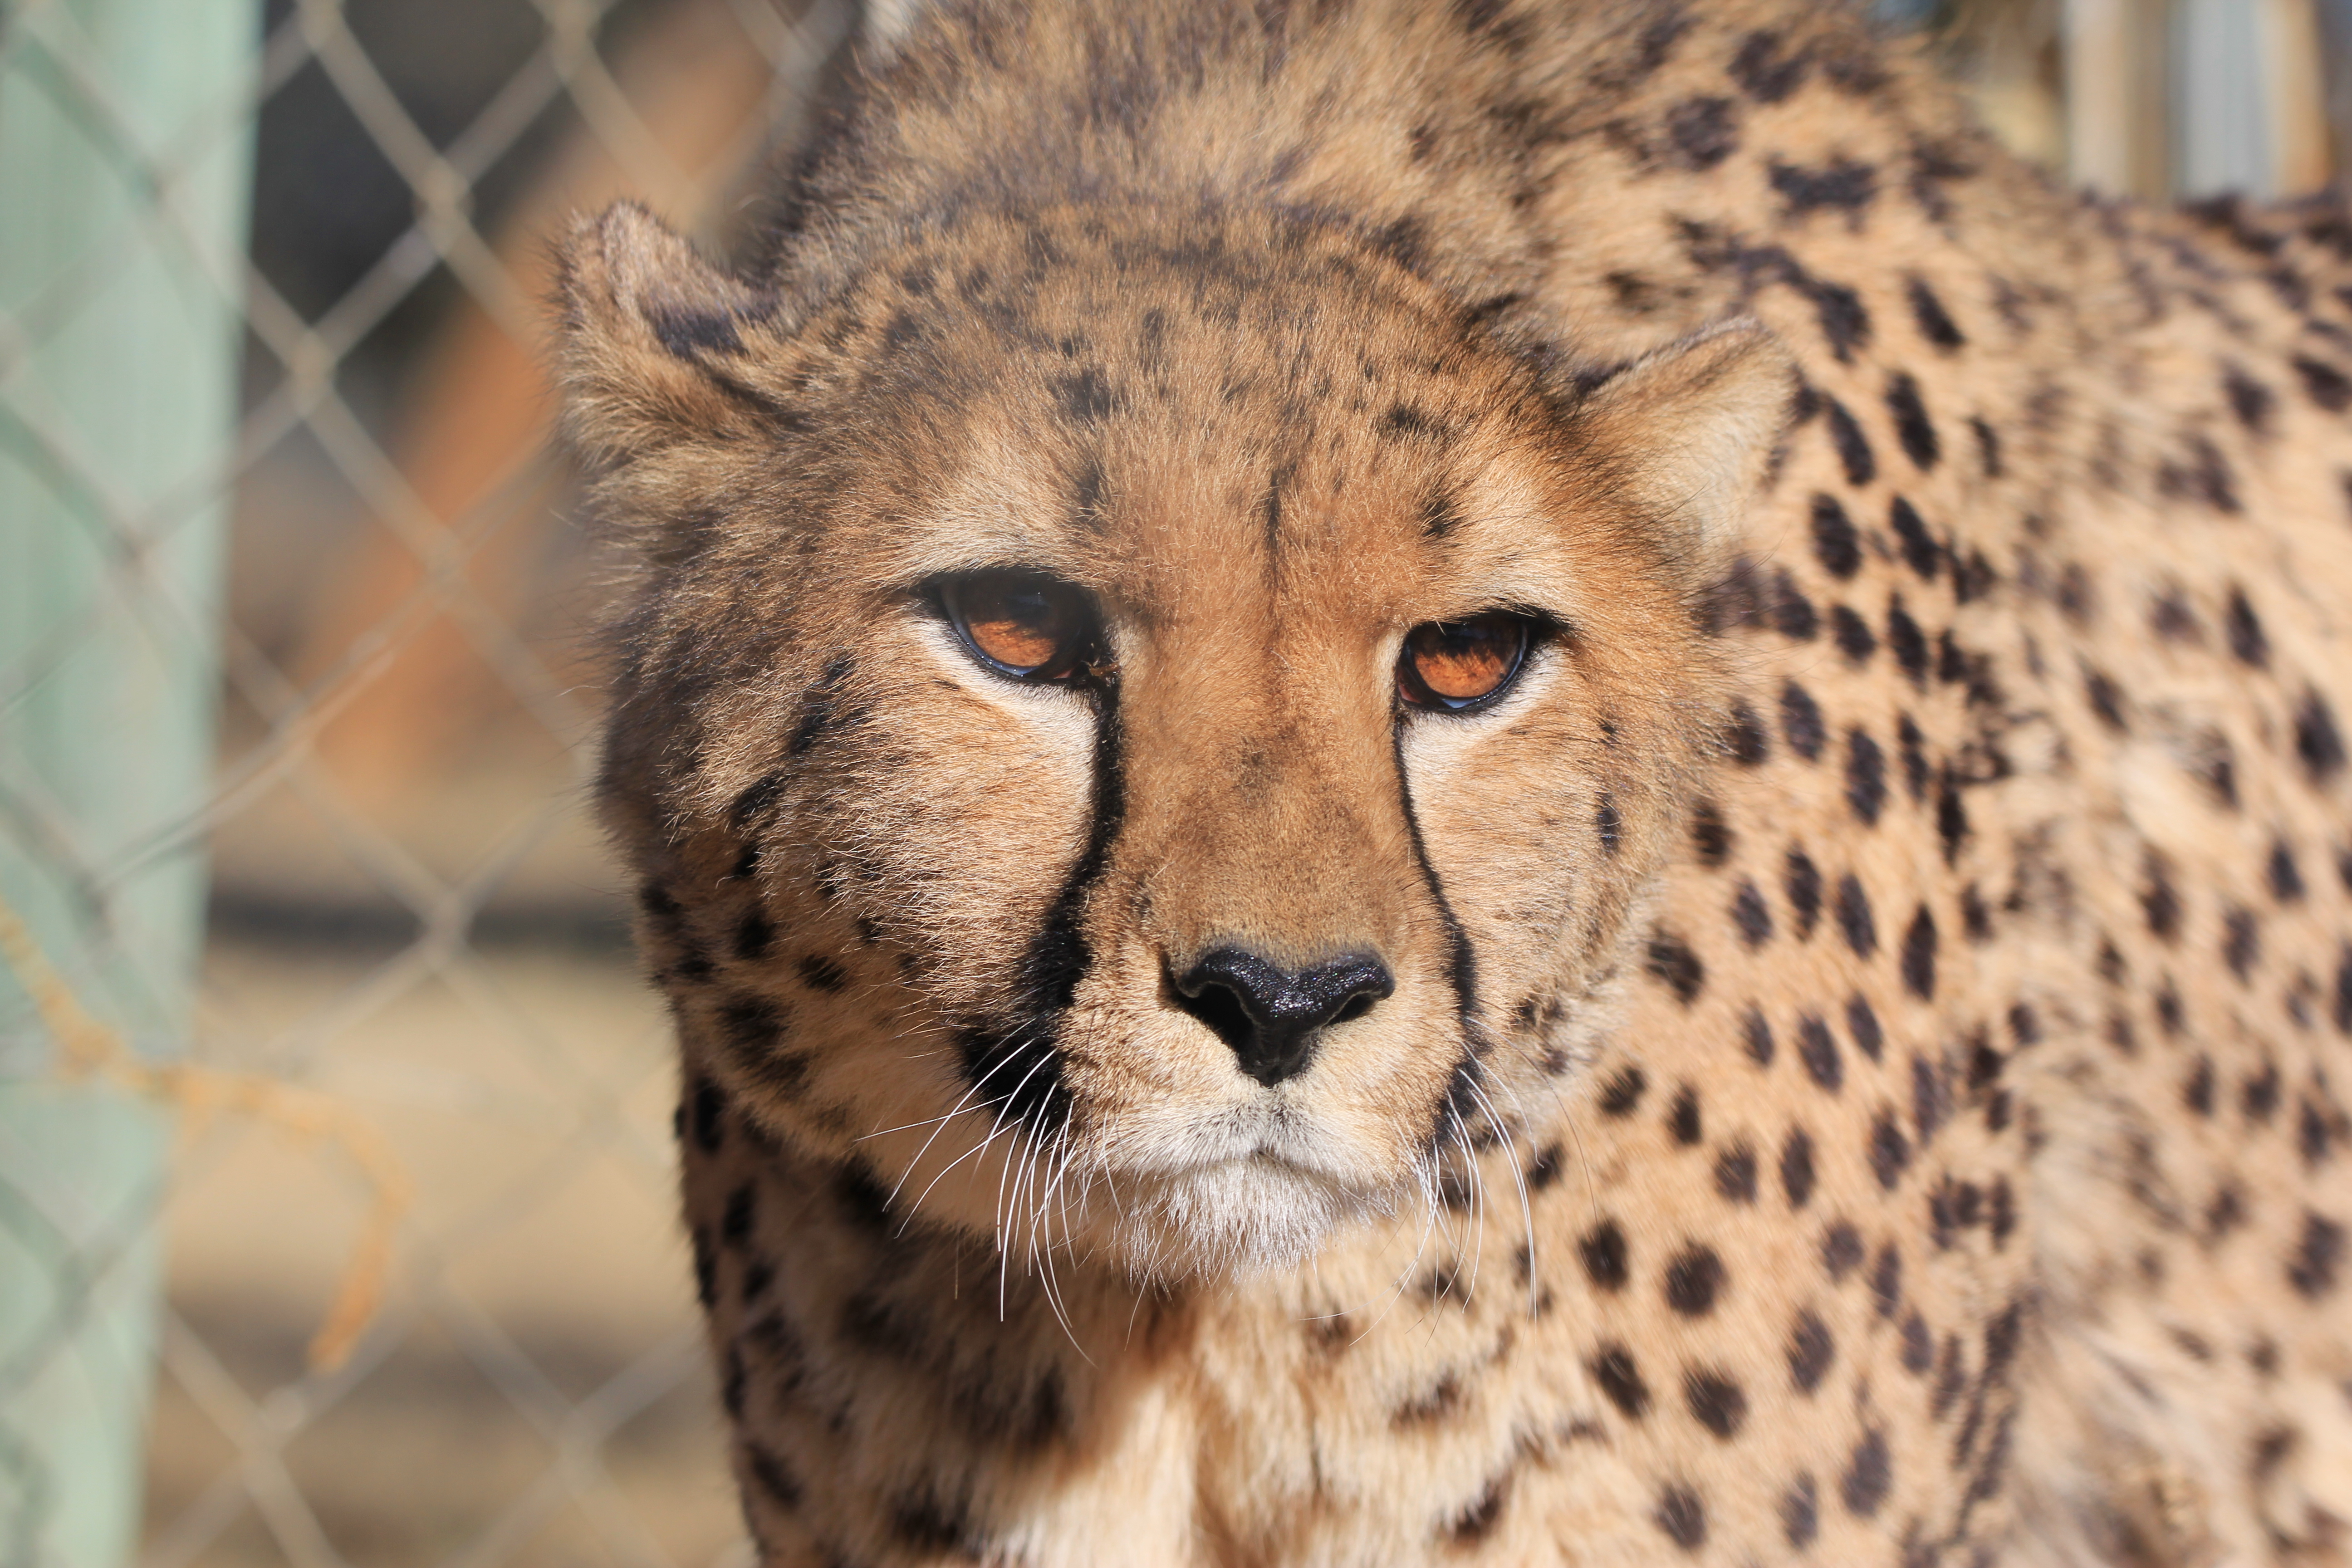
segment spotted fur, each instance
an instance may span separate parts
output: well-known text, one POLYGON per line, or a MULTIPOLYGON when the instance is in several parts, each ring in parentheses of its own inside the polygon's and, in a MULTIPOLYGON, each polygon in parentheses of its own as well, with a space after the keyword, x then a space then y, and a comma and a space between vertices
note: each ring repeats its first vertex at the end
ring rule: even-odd
POLYGON ((954 0, 892 12, 785 185, 775 254, 748 279, 722 275, 633 208, 580 226, 565 251, 566 374, 574 438, 646 566, 624 623, 602 797, 642 889, 642 943, 679 1027, 686 1210, 750 1528, 771 1563, 2346 1564, 2352 1552, 2352 219, 2336 201, 2161 214, 2067 195, 1996 149, 1912 57, 1841 6, 1786 0, 954 0), (1221 941, 1297 961, 1375 951, 1396 989, 1269 1087, 1177 1003, 1171 977, 1221 941), (1053 571, 1100 600, 1116 670, 1065 689, 1016 687, 968 657, 923 591, 939 574, 1013 563, 1053 571), (1402 710, 1389 673, 1405 628, 1500 605, 1539 613, 1555 633, 1498 707, 1458 718, 1402 710))

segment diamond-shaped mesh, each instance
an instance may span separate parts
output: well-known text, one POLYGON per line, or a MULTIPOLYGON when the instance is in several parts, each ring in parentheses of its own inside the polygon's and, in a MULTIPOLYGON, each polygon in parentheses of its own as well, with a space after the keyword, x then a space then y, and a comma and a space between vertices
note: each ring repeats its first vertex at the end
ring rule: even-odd
POLYGON ((5 0, 0 13, 0 170, 42 188, 38 235, 0 239, 0 491, 42 521, 1 525, 0 774, 0 924, 20 937, 0 1000, 0 1563, 713 1563, 744 1555, 672 1213, 667 1045, 625 944, 625 912, 583 811, 598 564, 577 531, 543 380, 551 240, 568 214, 635 195, 719 253, 740 242, 758 169, 789 135, 849 16, 842 0, 5 0), (125 726, 105 754, 131 774, 170 750, 89 693, 88 657, 128 648, 197 768, 158 810, 93 812, 81 740, 92 717, 125 726), (137 455, 144 360, 123 301, 151 296, 215 333, 217 418, 194 420, 184 452, 137 455), (10 1396, 22 1387, 76 1408, 122 1405, 111 1455, 49 1427, 10 1396), (121 1470, 117 1512, 144 1486, 142 1529, 75 1526, 93 1468, 121 1470), (103 1136, 118 1143, 79 1184, 7 1179, 103 1136), (204 28, 231 47, 206 69, 169 54, 204 28), (47 1012, 26 991, 51 965, 58 982, 47 1012))
MULTIPOLYGON (((0 938, 20 935, 0 976, 0 1566, 448 1564, 745 1562, 671 1203, 670 1074, 663 1026, 625 950, 624 908, 583 809, 599 567, 573 525, 569 476, 548 447, 549 243, 568 214, 633 194, 720 253, 744 239, 759 167, 796 132, 818 68, 847 30, 853 0, 0 0, 0 938), (32 1412, 64 1408, 112 1419, 113 1447, 65 1438, 32 1412), (110 1495, 122 1514, 144 1514, 74 1525, 76 1494, 110 1495), (180 35, 207 18, 222 55, 192 59, 180 35), (160 366, 215 364, 210 382, 180 386, 160 366), (72 1165, 78 1185, 24 1176, 72 1165)), ((2069 26, 2161 13, 2161 0, 1877 0, 1882 16, 1945 27, 1941 54, 2011 142, 2054 160, 2088 134, 2063 88, 2122 64, 2063 57, 2069 26)), ((2162 115, 2105 136, 2161 177, 2162 115)), ((2275 1, 2257 9, 2323 22, 2332 46, 2352 0, 2275 1)))

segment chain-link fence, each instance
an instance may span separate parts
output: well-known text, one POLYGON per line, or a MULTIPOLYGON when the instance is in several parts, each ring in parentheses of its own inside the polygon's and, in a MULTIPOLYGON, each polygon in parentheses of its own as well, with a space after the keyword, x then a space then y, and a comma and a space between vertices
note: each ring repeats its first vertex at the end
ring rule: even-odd
MULTIPOLYGON (((567 214, 633 193, 722 253, 757 225, 755 173, 795 131, 817 71, 848 29, 851 0, 0 0, 0 1565, 263 1564, 740 1562, 742 1545, 672 1209, 668 1043, 626 950, 624 907, 583 808, 598 565, 573 526, 542 371, 551 238, 567 214)), ((1944 30, 1944 54, 2011 141, 2053 161, 2096 146, 2133 180, 2176 184, 2231 136, 2233 178, 2279 189, 2327 164, 2325 71, 2282 99, 2263 65, 2343 8, 2327 0, 2164 0, 2189 54, 2094 55, 2100 28, 2153 27, 2158 0, 1881 0, 1882 14, 1944 30), (2147 109, 2196 95, 2143 60, 2187 59, 2228 134, 2147 109)))
POLYGON ((32 1564, 490 1562, 704 1562, 740 1552, 671 1211, 667 1045, 625 950, 623 914, 583 809, 594 563, 572 531, 541 378, 550 241, 564 213, 633 193, 721 250, 743 224, 751 174, 793 126, 846 12, 818 0, 7 0, 0 21, 0 935, 9 938, 0 1016, 0 1562, 32 1564))

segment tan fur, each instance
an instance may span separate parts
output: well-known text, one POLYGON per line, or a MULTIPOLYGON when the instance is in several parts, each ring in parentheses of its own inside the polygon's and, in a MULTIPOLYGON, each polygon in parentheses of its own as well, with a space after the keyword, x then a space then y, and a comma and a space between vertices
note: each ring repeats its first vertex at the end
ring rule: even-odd
POLYGON ((2347 1563, 2352 1549, 2352 794, 2343 729, 2352 711, 2352 226, 2338 205, 2165 216, 2065 196, 1990 145, 1924 70, 1837 5, 1373 0, 963 0, 895 21, 792 183, 772 263, 730 279, 632 208, 580 226, 566 249, 566 372, 575 437, 647 567, 620 639, 604 802, 645 888, 644 942, 680 1025, 687 1206, 751 1529, 772 1563, 2347 1563), (1171 977, 1237 942, 1287 964, 1377 952, 1396 991, 1269 1089, 1178 1005, 1171 977), (1077 690, 1015 686, 970 658, 925 597, 940 574, 1018 564, 1065 578, 1102 605, 1117 673, 1077 690), (1496 708, 1460 717, 1400 711, 1391 674, 1408 628, 1502 606, 1544 612, 1562 627, 1496 708))

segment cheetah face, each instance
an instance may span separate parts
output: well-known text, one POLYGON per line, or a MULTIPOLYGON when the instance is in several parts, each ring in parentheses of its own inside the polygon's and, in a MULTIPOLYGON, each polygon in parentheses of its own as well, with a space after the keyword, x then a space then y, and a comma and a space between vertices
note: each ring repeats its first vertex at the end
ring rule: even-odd
POLYGON ((852 1163, 908 1221, 990 1234, 1007 1248, 1109 1252, 1140 1273, 1192 1274, 1295 1261, 1344 1220, 1437 1191, 1459 1153, 1556 1094, 1600 1025, 1641 890, 1662 857, 1714 678, 1692 604, 1789 397, 1780 353, 1756 329, 1724 331, 1565 394, 1351 237, 1293 223, 1087 212, 969 223, 811 302, 724 279, 642 215, 625 208, 575 235, 566 263, 572 418, 611 514, 639 531, 647 570, 627 623, 604 787, 609 816, 647 858, 646 939, 697 1071, 718 1076, 796 1147, 852 1163))

